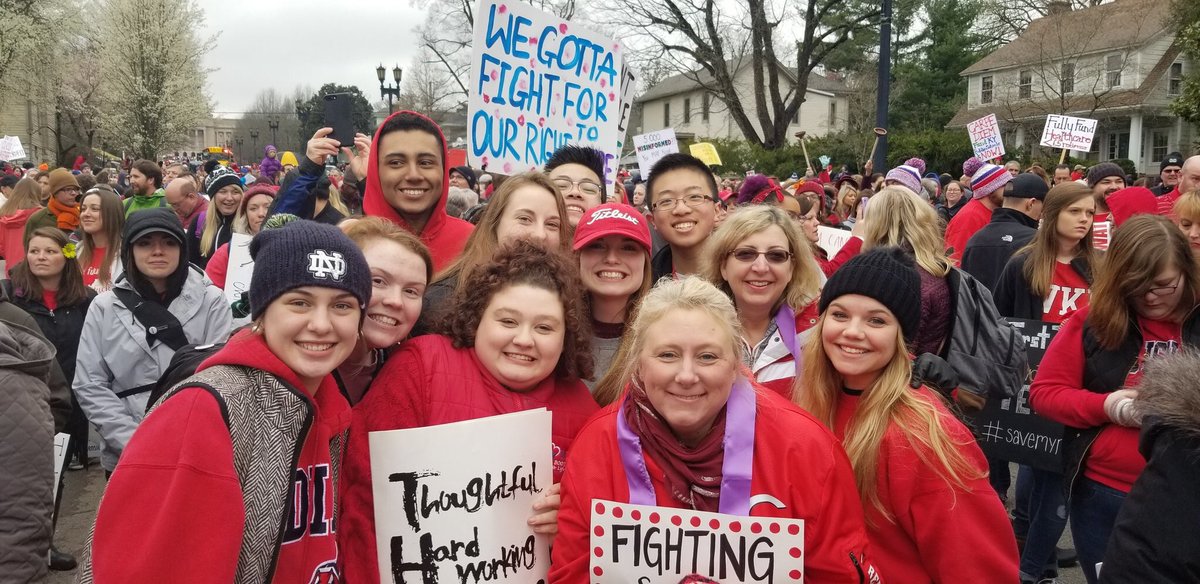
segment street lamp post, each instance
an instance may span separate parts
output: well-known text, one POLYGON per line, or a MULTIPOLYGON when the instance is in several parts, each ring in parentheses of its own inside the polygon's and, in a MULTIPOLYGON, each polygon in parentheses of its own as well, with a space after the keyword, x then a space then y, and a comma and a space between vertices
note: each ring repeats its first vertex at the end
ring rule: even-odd
MULTIPOLYGON (((883 0, 882 7, 880 33, 880 47, 878 69, 876 127, 886 129, 888 125, 888 105, 889 101, 891 52, 890 45, 892 13, 892 0, 883 0)), ((875 152, 872 169, 876 172, 887 172, 888 136, 884 134, 878 137, 879 145, 875 152)))
POLYGON ((376 68, 377 77, 380 83, 381 98, 387 98, 389 114, 393 113, 393 98, 398 100, 400 92, 400 84, 402 76, 402 69, 397 65, 392 69, 393 77, 395 81, 395 85, 385 85, 386 68, 381 64, 376 68))
POLYGON ((235 139, 235 143, 237 147, 235 154, 240 156, 240 155, 244 141, 241 135, 238 135, 235 139))
POLYGON ((276 148, 278 148, 277 139, 277 131, 280 125, 278 119, 275 117, 273 117, 268 120, 268 124, 269 128, 272 132, 272 144, 275 144, 276 148))
POLYGON ((252 142, 252 152, 257 153, 257 140, 259 136, 259 131, 256 129, 250 129, 250 135, 252 142))

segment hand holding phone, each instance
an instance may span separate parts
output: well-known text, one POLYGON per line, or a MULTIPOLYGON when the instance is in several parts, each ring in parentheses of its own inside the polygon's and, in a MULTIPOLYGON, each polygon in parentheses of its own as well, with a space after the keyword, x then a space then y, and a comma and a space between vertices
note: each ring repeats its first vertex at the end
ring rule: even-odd
POLYGON ((333 128, 333 132, 329 137, 339 142, 340 146, 346 147, 354 145, 355 134, 352 116, 353 104, 352 93, 332 93, 324 95, 324 126, 333 128))

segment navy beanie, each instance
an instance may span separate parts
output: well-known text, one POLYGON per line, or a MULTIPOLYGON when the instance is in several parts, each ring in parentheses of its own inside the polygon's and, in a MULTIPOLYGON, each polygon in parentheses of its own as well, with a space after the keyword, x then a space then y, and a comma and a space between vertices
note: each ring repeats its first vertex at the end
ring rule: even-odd
POLYGON ((834 272, 825 285, 820 296, 819 309, 823 314, 833 300, 845 295, 854 294, 866 296, 878 301, 890 310, 899 323, 905 339, 908 343, 914 339, 920 322, 921 300, 921 281, 914 262, 907 254, 898 248, 891 247, 873 250, 853 257, 834 272))
POLYGON ((293 289, 306 286, 316 286, 343 290, 358 298, 364 311, 371 297, 371 279, 369 267, 360 249, 337 227, 306 220, 298 220, 287 224, 280 228, 262 231, 250 241, 250 254, 255 263, 249 293, 252 320, 259 318, 270 303, 283 294, 293 289))

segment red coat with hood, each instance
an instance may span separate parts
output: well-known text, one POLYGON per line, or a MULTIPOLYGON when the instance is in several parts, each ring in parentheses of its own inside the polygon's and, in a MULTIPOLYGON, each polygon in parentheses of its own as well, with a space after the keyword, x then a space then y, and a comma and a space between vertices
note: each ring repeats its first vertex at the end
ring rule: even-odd
POLYGON ((556 484, 562 478, 567 453, 576 435, 589 417, 599 409, 583 381, 562 379, 552 375, 527 392, 516 392, 503 387, 480 363, 473 348, 454 349, 449 338, 439 335, 426 335, 407 341, 387 362, 363 400, 355 406, 342 475, 339 535, 347 582, 379 582, 368 433, 374 431, 415 428, 469 420, 545 407, 552 413, 553 473, 556 484))
POLYGON ((41 207, 20 210, 0 218, 0 258, 4 258, 9 273, 18 262, 25 260, 24 230, 31 215, 39 211, 41 207))
POLYGON ((439 129, 437 137, 442 148, 441 158, 443 167, 441 194, 426 224, 420 233, 416 233, 384 197, 379 177, 379 165, 378 161, 380 133, 392 118, 402 114, 409 114, 428 119, 420 114, 412 111, 400 111, 392 115, 377 129, 372 141, 363 202, 364 215, 384 218, 418 235, 429 248, 433 260, 435 272, 441 271, 460 255, 474 226, 469 222, 448 215, 445 210, 449 185, 449 167, 447 163, 448 154, 444 137, 436 123, 429 119, 430 124, 439 129))
MULTIPOLYGON (((96 582, 146 582, 201 583, 232 582, 238 568, 245 521, 249 515, 244 506, 242 479, 235 470, 232 438, 220 405, 213 395, 203 388, 184 388, 161 404, 142 422, 123 453, 97 513, 92 550, 92 573, 96 582)), ((309 487, 309 502, 291 508, 311 509, 312 518, 323 508, 324 522, 304 517, 302 532, 276 548, 272 583, 308 582, 335 567, 339 557, 335 529, 340 524, 333 514, 336 485, 322 489, 309 487), (325 499, 318 504, 310 499, 321 493, 325 499)), ((339 464, 330 457, 330 442, 349 428, 350 410, 331 375, 326 375, 314 395, 302 394, 309 400, 313 418, 295 457, 295 473, 311 474, 312 468, 339 464)), ((261 369, 297 389, 304 386, 294 372, 268 349, 263 336, 244 331, 234 336, 227 345, 200 365, 197 372, 218 365, 239 365, 261 369)), ((294 523, 297 519, 280 517, 275 521, 294 523)))

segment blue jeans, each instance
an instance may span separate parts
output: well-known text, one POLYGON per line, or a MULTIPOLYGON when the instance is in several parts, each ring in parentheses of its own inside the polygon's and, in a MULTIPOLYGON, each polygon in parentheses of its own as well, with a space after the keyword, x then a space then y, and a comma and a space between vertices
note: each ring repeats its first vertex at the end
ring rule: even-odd
MULTIPOLYGON (((1067 510, 1063 487, 1063 474, 1022 466, 1018 475, 1017 498, 1018 508, 1021 504, 1023 487, 1028 489, 1027 504, 1024 510, 1027 522, 1025 541, 1020 560, 1020 571, 1022 579, 1038 580, 1046 569, 1057 571, 1056 546, 1067 524, 1067 510)), ((1014 520, 1015 529, 1018 523, 1014 520)))
POLYGON ((1096 584, 1098 580, 1095 565, 1103 560, 1106 547, 1119 511, 1127 494, 1082 476, 1073 494, 1070 512, 1070 520, 1073 538, 1082 570, 1089 584, 1096 584))
POLYGON ((987 459, 989 467, 989 482, 998 495, 1002 502, 1007 503, 1007 495, 1011 482, 1009 462, 989 457, 987 459))

